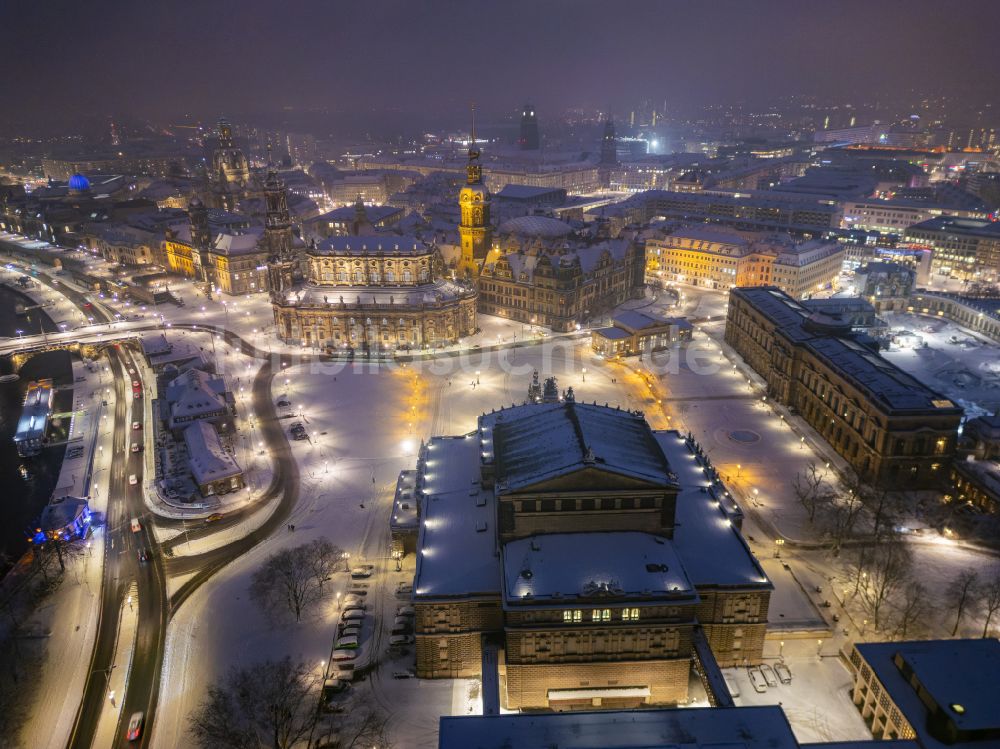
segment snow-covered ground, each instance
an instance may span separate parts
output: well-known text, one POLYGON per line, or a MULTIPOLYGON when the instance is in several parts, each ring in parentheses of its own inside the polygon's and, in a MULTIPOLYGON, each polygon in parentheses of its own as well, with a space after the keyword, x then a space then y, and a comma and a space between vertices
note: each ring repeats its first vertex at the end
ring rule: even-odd
POLYGON ((911 314, 896 313, 885 316, 894 332, 911 332, 912 336, 900 336, 906 340, 883 352, 884 357, 963 407, 970 417, 996 411, 1000 406, 1000 344, 946 320, 911 314))
MULTIPOLYGON (((279 548, 324 536, 350 553, 352 563, 367 561, 380 567, 372 586, 382 593, 383 628, 391 621, 394 584, 407 579, 407 572, 396 573, 387 555, 387 519, 397 472, 413 467, 420 441, 432 435, 469 433, 482 412, 524 400, 533 370, 558 377, 560 388, 573 387, 578 400, 644 410, 654 428, 671 425, 644 381, 620 363, 609 363, 591 353, 589 341, 563 339, 529 347, 479 352, 403 365, 315 364, 290 367, 276 377, 271 391, 305 424, 311 439, 290 443, 301 470, 301 497, 292 519, 296 532, 281 532, 227 568, 186 603, 171 622, 155 739, 158 746, 168 746, 182 735, 185 717, 196 704, 206 685, 224 674, 230 665, 288 654, 317 665, 328 657, 337 615, 335 607, 296 625, 273 625, 248 599, 249 578, 265 556, 279 548)), ((398 746, 426 746, 436 733, 438 715, 479 709, 467 698, 472 685, 462 682, 425 682, 390 678, 401 662, 388 660, 370 680, 355 684, 352 694, 371 697, 391 711, 393 737, 398 746)), ((689 352, 678 351, 679 373, 663 375, 668 396, 682 399, 700 392, 744 401, 745 382, 717 362, 706 372, 703 360, 709 359, 704 342, 689 352)), ((751 409, 743 426, 785 437, 768 411, 751 409)), ((768 466, 767 475, 777 488, 787 476, 788 465, 768 466)), ((788 596, 789 606, 809 606, 798 586, 788 596)), ((806 462, 796 445, 789 460, 806 462)), ((736 429, 728 412, 717 418, 736 429)), ((385 657, 375 650, 362 657, 385 657)), ((668 414, 677 408, 668 400, 668 414)))

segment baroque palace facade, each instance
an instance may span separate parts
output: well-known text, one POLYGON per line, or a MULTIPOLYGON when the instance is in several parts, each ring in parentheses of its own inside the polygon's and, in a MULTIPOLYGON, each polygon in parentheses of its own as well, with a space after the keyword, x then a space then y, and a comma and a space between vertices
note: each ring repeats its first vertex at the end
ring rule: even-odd
POLYGON ((444 263, 438 248, 413 237, 385 234, 381 235, 332 237, 306 249, 286 278, 272 285, 272 302, 277 333, 282 341, 331 350, 385 350, 418 348, 454 343, 461 337, 473 334, 477 330, 476 291, 459 283, 443 280, 444 263))
POLYGON ((417 676, 424 678, 482 677, 485 690, 496 689, 500 704, 509 709, 585 709, 685 703, 692 663, 721 677, 718 667, 761 661, 771 584, 739 532, 741 515, 694 442, 673 431, 653 432, 641 413, 576 402, 571 388, 559 399, 554 380, 548 380, 542 400, 482 415, 474 433, 452 437, 435 437, 421 450, 416 481, 420 515, 414 593, 417 676))

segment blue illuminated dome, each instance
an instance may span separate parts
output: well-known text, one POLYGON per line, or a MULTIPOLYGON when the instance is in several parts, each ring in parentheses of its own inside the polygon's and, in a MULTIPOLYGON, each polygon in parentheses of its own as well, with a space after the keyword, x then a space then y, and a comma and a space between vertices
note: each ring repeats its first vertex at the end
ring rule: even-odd
POLYGON ((70 178, 68 184, 69 189, 78 192, 84 192, 90 189, 90 184, 88 179, 81 174, 77 173, 70 178))

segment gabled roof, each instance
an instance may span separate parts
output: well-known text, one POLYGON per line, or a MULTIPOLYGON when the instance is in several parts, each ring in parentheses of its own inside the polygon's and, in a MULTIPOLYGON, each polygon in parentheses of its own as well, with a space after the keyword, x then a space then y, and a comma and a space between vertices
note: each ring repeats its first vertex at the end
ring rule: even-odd
POLYGON ((224 448, 215 429, 208 422, 198 421, 184 429, 184 437, 188 452, 191 471, 196 481, 200 484, 240 475, 242 470, 235 460, 224 448))
POLYGON ((675 480, 670 467, 642 415, 607 407, 566 401, 543 408, 512 409, 497 413, 493 434, 498 491, 519 489, 587 469, 629 477, 651 485, 674 486, 675 480))

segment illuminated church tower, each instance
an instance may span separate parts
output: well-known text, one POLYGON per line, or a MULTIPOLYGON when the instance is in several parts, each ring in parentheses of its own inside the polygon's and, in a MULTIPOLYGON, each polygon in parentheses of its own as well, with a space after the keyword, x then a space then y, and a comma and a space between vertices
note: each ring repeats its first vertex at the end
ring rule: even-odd
POLYGON ((461 189, 459 197, 461 216, 459 230, 461 245, 461 259, 459 271, 467 277, 477 277, 492 247, 492 231, 490 211, 491 197, 482 180, 482 167, 479 162, 480 152, 476 144, 474 109, 470 144, 468 153, 467 184, 461 189))

